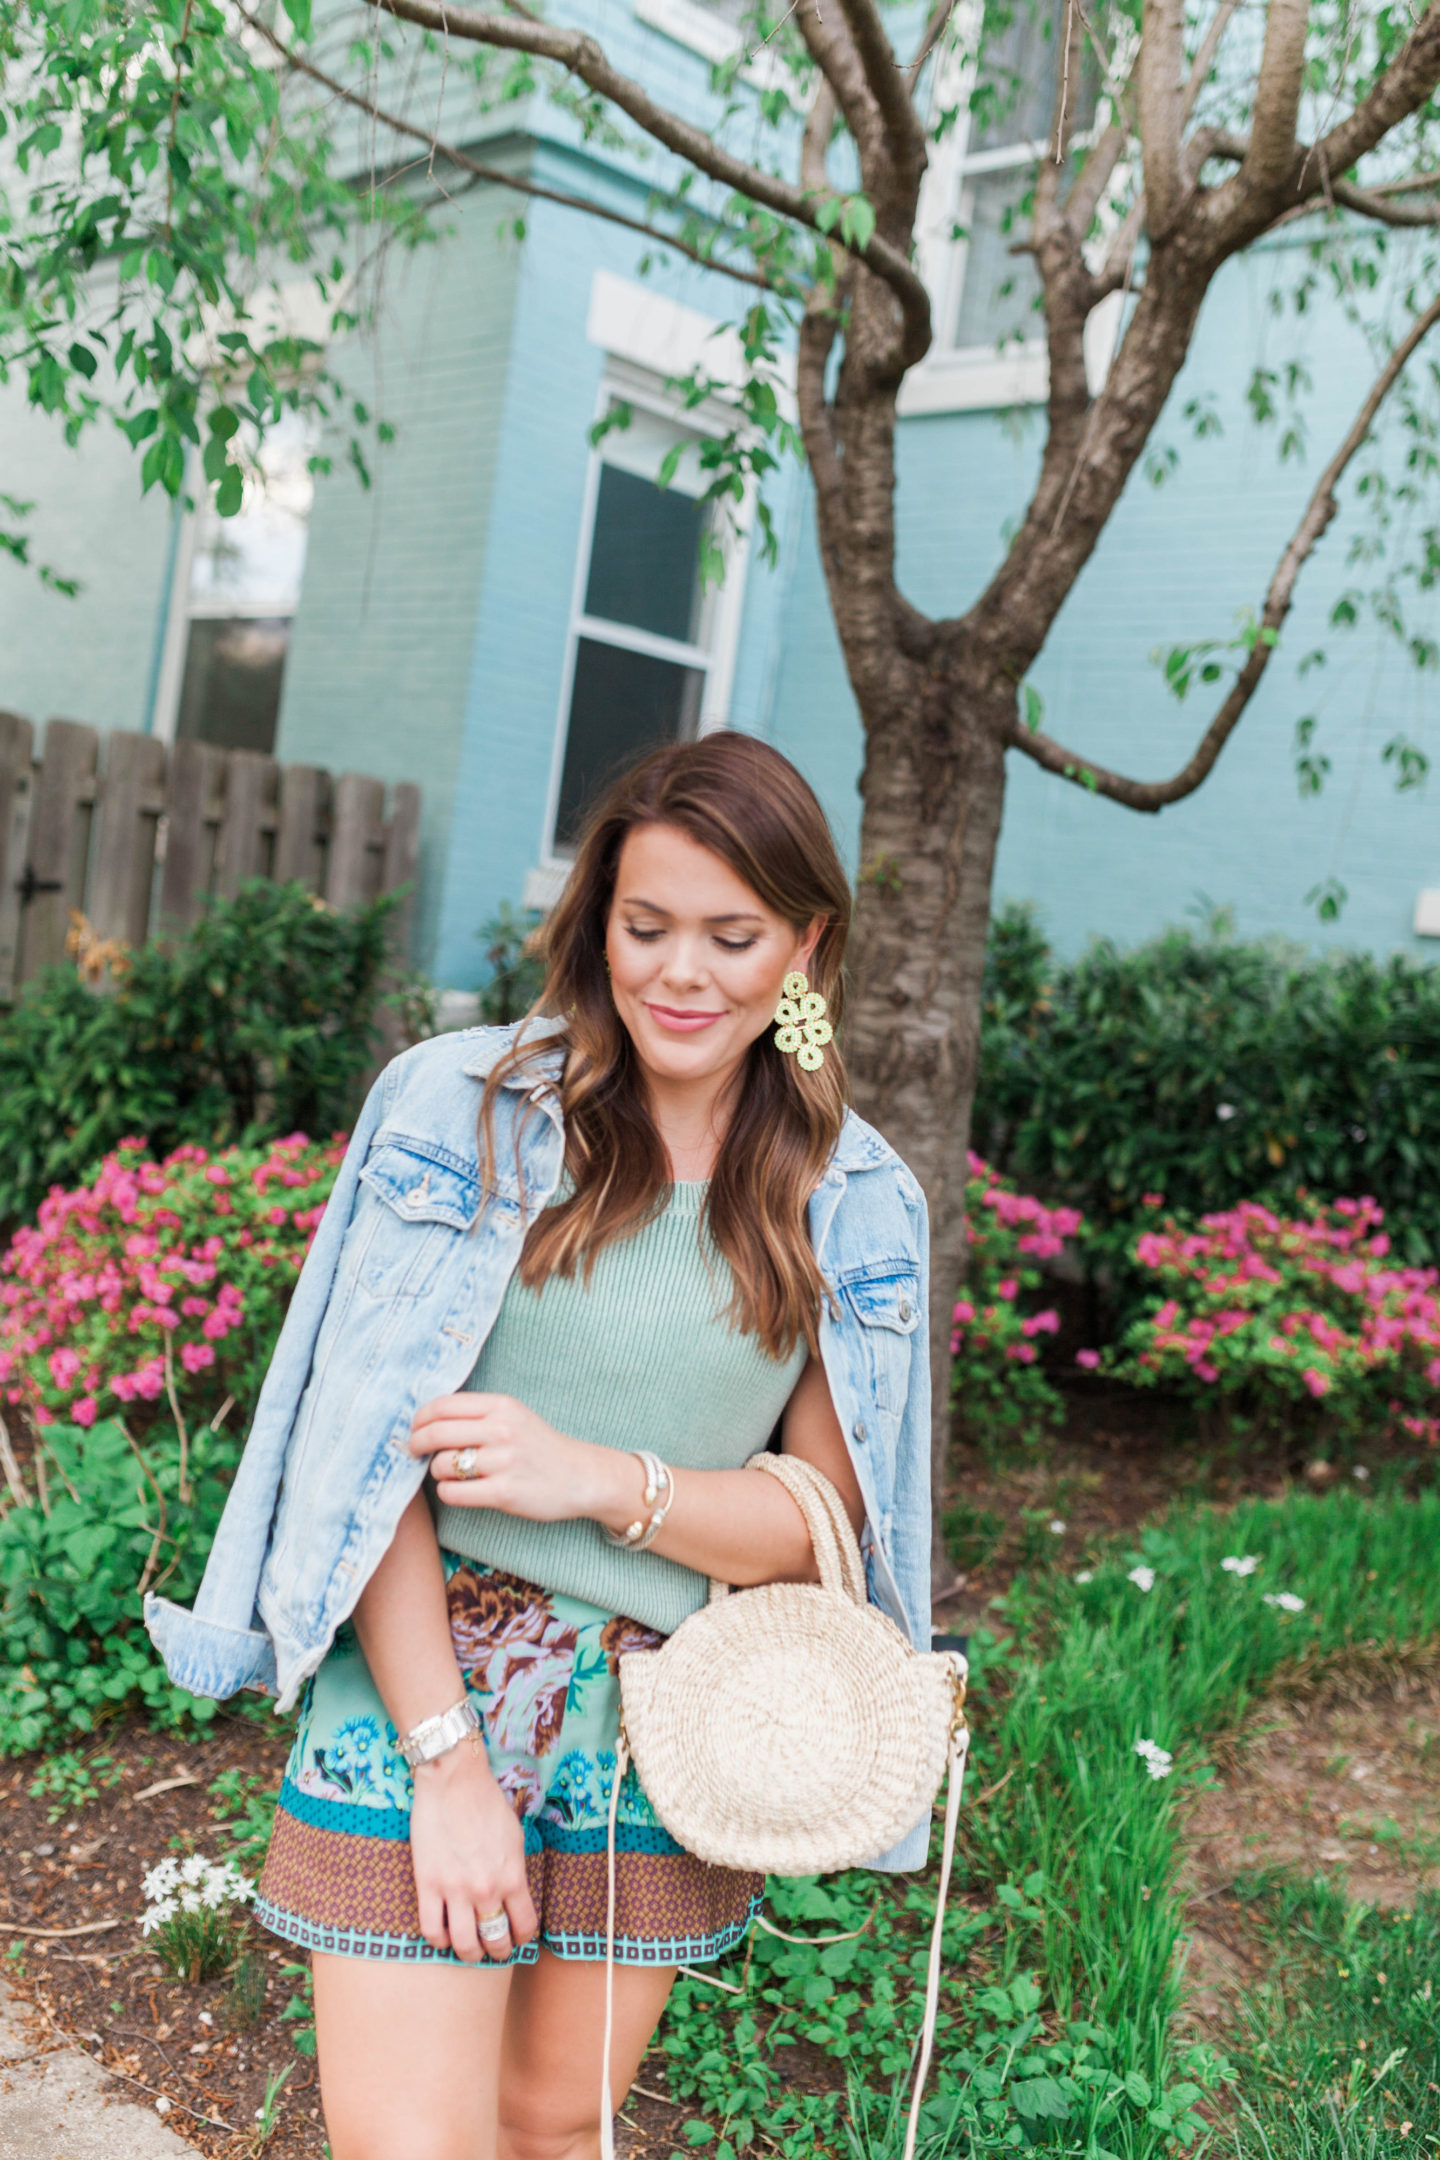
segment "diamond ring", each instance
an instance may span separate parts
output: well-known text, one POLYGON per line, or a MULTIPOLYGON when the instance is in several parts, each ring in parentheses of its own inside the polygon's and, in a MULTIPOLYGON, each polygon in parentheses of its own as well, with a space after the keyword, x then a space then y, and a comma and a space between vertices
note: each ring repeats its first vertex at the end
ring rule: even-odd
POLYGON ((455 1453, 453 1461, 453 1475, 459 1479, 471 1479, 476 1473, 476 1452, 474 1448, 468 1447, 455 1453))
POLYGON ((483 1943, 499 1943, 510 1935, 510 1926, 507 1915, 502 1911, 496 1914, 480 1916, 478 1923, 478 1934, 483 1943))

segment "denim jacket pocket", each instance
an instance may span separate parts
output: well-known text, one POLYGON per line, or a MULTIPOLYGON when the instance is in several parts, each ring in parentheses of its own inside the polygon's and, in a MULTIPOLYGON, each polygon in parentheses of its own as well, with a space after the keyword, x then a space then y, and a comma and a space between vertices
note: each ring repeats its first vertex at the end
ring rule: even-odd
POLYGON ((394 1140, 373 1147, 359 1174, 364 1194, 361 1207, 373 1217, 364 1234, 358 1284, 367 1295, 375 1299, 420 1298, 432 1288, 454 1235, 468 1230, 481 1204, 478 1173, 458 1167, 451 1157, 429 1151, 423 1141, 394 1140))
POLYGON ((904 1410, 910 1382, 911 1340, 921 1317, 920 1278, 913 1265, 902 1261, 878 1265, 841 1280, 838 1287, 848 1309, 859 1323, 876 1408, 898 1417, 904 1410))

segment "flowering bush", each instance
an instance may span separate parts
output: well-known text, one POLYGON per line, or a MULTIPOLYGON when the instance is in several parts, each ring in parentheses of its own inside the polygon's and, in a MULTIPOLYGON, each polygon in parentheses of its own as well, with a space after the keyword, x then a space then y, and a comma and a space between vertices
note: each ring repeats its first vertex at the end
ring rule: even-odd
POLYGON ((35 1225, 17 1233, 0 1267, 0 1397, 29 1429, 29 1470, 5 1442, 0 1490, 0 1754, 35 1748, 68 1732, 88 1731, 107 1709, 137 1699, 157 1724, 208 1716, 213 1707, 172 1689, 140 1626, 140 1591, 156 1586, 184 1600, 195 1590, 288 1297, 329 1192, 343 1147, 295 1136, 267 1147, 234 1148, 213 1156, 188 1145, 156 1163, 133 1141, 107 1157, 92 1184, 50 1194, 35 1225))
POLYGON ((143 1935, 153 1938, 154 1952, 181 1978, 197 1983, 225 1970, 233 1959, 239 1934, 237 1908, 253 1899, 255 1884, 227 1862, 219 1865, 197 1854, 183 1860, 167 1857, 145 1876, 142 1887, 146 1903, 140 1922, 143 1935))
POLYGON ((228 1397, 248 1413, 278 1332, 286 1299, 305 1257, 344 1149, 342 1140, 317 1145, 298 1134, 261 1148, 232 1148, 212 1156, 196 1145, 181 1146, 159 1163, 148 1159, 143 1143, 129 1140, 106 1158, 93 1182, 68 1192, 55 1189, 41 1205, 37 1223, 18 1230, 0 1267, 0 1395, 38 1427, 58 1418, 86 1428, 106 1411, 139 1414, 162 1402, 182 1429, 216 1415, 228 1397))
POLYGON ((1080 1213, 1069 1207, 1052 1208, 1018 1191, 972 1151, 967 1196, 969 1255, 965 1295, 955 1304, 951 1344, 954 1398, 966 1423, 979 1432, 1034 1427, 1057 1418, 1061 1398, 1040 1367, 1041 1339, 1059 1330, 1059 1316, 1052 1308, 1029 1309, 1044 1280, 1036 1261, 1058 1255, 1084 1227, 1080 1213))
POLYGON ((1153 1287, 1115 1349, 1081 1356, 1139 1385, 1166 1385, 1198 1399, 1224 1400, 1232 1411, 1274 1418, 1321 1403, 1336 1434, 1398 1428, 1435 1446, 1440 1434, 1440 1270, 1395 1265, 1379 1205, 1367 1198, 1308 1205, 1304 1214, 1289 1219, 1254 1201, 1203 1218, 1192 1228, 1171 1215, 1136 1239, 1133 1260, 1153 1287))

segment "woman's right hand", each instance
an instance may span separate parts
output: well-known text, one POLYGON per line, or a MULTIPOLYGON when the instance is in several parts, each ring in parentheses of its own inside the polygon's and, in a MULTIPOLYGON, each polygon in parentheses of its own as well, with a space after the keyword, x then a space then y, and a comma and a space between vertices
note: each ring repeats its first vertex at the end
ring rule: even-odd
POLYGON ((421 1932, 434 1949, 450 1949, 465 1962, 478 1962, 485 1957, 502 1962, 538 1932, 538 1921, 525 1874, 523 1827, 474 1741, 465 1741, 415 1771, 410 1836, 421 1932), (504 1910, 510 1928, 507 1937, 487 1944, 479 1934, 480 1921, 504 1910))

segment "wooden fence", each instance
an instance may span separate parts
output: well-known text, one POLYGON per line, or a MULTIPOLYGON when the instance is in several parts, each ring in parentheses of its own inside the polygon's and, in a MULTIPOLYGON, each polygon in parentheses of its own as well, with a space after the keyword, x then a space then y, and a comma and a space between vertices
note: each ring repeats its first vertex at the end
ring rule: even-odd
MULTIPOLYGON (((71 910, 83 911, 99 935, 135 944, 193 923, 209 895, 232 896, 249 879, 299 880, 336 908, 357 904, 415 880, 421 791, 409 782, 394 785, 388 817, 383 782, 357 773, 342 775, 191 741, 167 745, 153 737, 51 719, 38 755, 31 722, 0 711, 0 1001, 11 1001, 18 987, 64 955, 71 910)), ((395 941, 402 949, 408 936, 408 906, 404 906, 395 941)))

